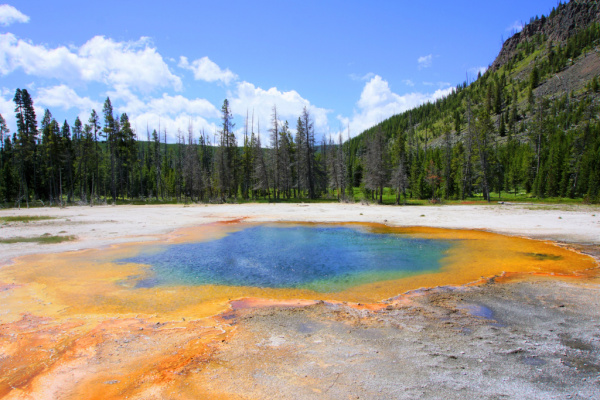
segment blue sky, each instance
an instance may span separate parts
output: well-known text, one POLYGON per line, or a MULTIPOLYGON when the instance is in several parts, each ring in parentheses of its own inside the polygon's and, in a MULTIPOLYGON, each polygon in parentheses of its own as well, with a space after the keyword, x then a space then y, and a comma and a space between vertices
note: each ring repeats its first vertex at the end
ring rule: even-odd
POLYGON ((349 129, 352 136, 390 116, 445 95, 454 87, 490 64, 501 48, 501 42, 532 16, 546 14, 557 4, 557 0, 449 1, 311 1, 173 1, 166 2, 111 0, 100 2, 26 0, 0 5, 0 111, 14 132, 14 105, 12 101, 16 88, 27 88, 33 96, 39 121, 46 107, 60 123, 66 118, 71 124, 78 114, 86 122, 93 107, 101 113, 103 101, 109 96, 117 113, 127 112, 141 138, 145 138, 147 127, 165 129, 172 142, 179 131, 186 132, 191 124, 195 133, 202 129, 211 133, 218 129, 221 104, 226 97, 230 102, 238 129, 243 128, 246 112, 253 113, 263 132, 268 129, 272 107, 276 104, 280 120, 288 120, 292 129, 303 107, 307 106, 314 118, 318 137, 349 129))

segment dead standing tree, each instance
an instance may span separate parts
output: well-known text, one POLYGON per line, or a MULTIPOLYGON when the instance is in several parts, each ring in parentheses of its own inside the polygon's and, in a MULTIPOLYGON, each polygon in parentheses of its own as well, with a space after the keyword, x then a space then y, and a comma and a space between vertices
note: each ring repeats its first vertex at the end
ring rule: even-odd
POLYGON ((272 146, 271 155, 272 159, 271 161, 273 173, 273 179, 274 199, 278 200, 280 196, 280 152, 279 123, 277 113, 277 109, 275 104, 272 109, 272 126, 270 130, 271 136, 271 148, 272 146))
POLYGON ((304 106, 301 118, 303 128, 303 132, 305 136, 304 147, 303 151, 305 155, 304 161, 306 166, 305 168, 308 194, 309 198, 313 200, 316 196, 315 187, 315 147, 314 124, 307 108, 304 106))
POLYGON ((270 202, 270 193, 269 188, 268 172, 260 139, 260 129, 258 124, 258 132, 255 143, 254 154, 254 179, 255 181, 254 190, 258 191, 259 196, 261 192, 266 194, 270 202))
POLYGON ((388 180, 386 153, 386 142, 385 137, 380 124, 373 135, 367 143, 366 159, 365 162, 366 166, 365 181, 365 187, 379 194, 379 203, 383 203, 383 189, 388 180))
POLYGON ((393 172, 390 182, 391 187, 395 189, 397 193, 396 200, 396 204, 399 205, 401 194, 404 198, 404 202, 406 202, 406 190, 408 187, 409 181, 404 162, 402 157, 393 172))

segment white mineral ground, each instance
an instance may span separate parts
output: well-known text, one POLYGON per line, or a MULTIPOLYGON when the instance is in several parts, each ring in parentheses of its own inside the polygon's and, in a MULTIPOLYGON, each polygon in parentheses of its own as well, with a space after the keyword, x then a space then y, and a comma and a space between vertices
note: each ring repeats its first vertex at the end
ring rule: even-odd
POLYGON ((246 217, 248 221, 261 222, 265 221, 368 222, 383 223, 395 226, 422 226, 457 229, 478 229, 505 234, 583 244, 600 244, 600 207, 588 206, 503 205, 409 206, 385 206, 350 204, 254 204, 210 205, 114 206, 16 209, 0 210, 0 216, 37 215, 50 216, 58 219, 31 223, 0 225, 0 238, 39 236, 44 234, 77 236, 77 242, 66 242, 48 247, 29 243, 2 245, 0 262, 4 262, 16 256, 36 253, 65 251, 88 248, 96 248, 117 243, 136 241, 157 240, 155 235, 164 234, 179 228, 246 217))
MULTIPOLYGON (((96 350, 69 357, 33 374, 17 388, 7 388, 5 399, 139 398, 332 399, 362 398, 373 399, 513 399, 600 398, 600 279, 597 275, 583 280, 540 277, 483 283, 475 286, 423 290, 376 311, 328 302, 298 308, 278 307, 232 310, 222 322, 230 334, 223 337, 201 326, 220 340, 196 358, 189 356, 197 344, 189 336, 195 329, 192 322, 165 322, 156 328, 142 321, 106 321, 107 326, 117 325, 125 332, 93 345, 96 350), (164 347, 169 366, 157 372, 150 366, 140 367, 139 381, 126 383, 115 371, 131 357, 151 351, 167 338, 174 348, 164 347), (189 361, 175 362, 178 350, 189 357, 189 361), (86 387, 94 388, 101 393, 84 392, 86 387), (104 371, 98 379, 89 377, 104 371)), ((77 241, 48 245, 30 243, 0 244, 0 267, 19 255, 102 247, 119 243, 159 240, 161 235, 183 227, 242 218, 252 221, 376 222, 390 225, 474 229, 564 243, 596 258, 600 256, 600 208, 593 206, 504 204, 440 206, 383 206, 351 204, 243 204, 239 205, 107 206, 0 210, 0 217, 22 215, 46 215, 57 219, 37 222, 0 224, 0 238, 39 236, 44 234, 77 236, 77 241)), ((0 388, 12 371, 1 371, 10 356, 0 354, 0 388)), ((18 337, 4 333, 5 349, 17 342, 18 337)))

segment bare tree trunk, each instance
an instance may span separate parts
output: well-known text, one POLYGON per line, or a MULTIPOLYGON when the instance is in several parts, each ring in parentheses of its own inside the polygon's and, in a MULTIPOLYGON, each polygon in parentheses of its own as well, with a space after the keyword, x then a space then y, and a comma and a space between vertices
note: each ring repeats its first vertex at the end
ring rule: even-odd
POLYGON ((273 147, 272 158, 273 156, 274 188, 274 199, 277 200, 279 199, 280 180, 279 182, 280 174, 280 166, 279 131, 279 123, 277 115, 277 110, 276 106, 273 106, 272 113, 272 117, 271 140, 271 144, 273 147))

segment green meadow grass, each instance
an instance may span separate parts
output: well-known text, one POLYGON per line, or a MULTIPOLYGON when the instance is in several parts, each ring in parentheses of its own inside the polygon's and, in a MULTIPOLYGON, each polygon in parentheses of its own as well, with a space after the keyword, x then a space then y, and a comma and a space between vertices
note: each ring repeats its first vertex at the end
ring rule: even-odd
POLYGON ((55 235, 46 234, 36 237, 15 237, 3 239, 0 239, 0 244, 26 243, 50 244, 54 244, 61 243, 67 241, 71 241, 76 239, 76 236, 68 235, 70 236, 61 236, 55 235))
POLYGON ((23 222, 28 223, 26 222, 45 220, 50 220, 55 219, 55 217, 43 216, 31 216, 26 215, 22 216, 0 216, 0 222, 23 222))

